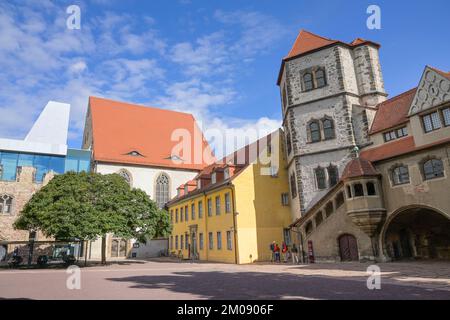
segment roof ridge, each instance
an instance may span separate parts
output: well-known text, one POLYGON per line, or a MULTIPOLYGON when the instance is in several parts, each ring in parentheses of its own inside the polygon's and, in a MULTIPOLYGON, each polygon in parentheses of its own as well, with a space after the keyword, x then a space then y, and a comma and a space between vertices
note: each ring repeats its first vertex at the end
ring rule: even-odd
POLYGON ((94 96, 89 96, 89 100, 90 102, 91 98, 96 99, 113 102, 115 103, 124 104, 131 107, 141 108, 152 109, 161 110, 161 111, 177 113, 184 115, 189 116, 195 119, 191 112, 190 113, 174 110, 161 107, 151 106, 123 101, 100 97, 94 96))
POLYGON ((301 29, 299 33, 300 34, 302 33, 300 32, 305 32, 316 37, 318 37, 325 40, 330 41, 338 41, 340 40, 336 40, 322 36, 314 33, 305 29, 301 29))
POLYGON ((416 91, 418 88, 419 87, 415 87, 411 89, 397 95, 385 101, 381 102, 378 106, 384 105, 385 104, 390 103, 408 94, 412 93, 412 91, 416 91))

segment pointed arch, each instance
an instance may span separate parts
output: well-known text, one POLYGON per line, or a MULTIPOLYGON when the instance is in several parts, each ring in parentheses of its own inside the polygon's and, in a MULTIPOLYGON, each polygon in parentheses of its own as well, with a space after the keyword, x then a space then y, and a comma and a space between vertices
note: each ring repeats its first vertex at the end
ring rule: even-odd
POLYGON ((0 194, 0 215, 12 215, 13 197, 7 194, 0 194))
POLYGON ((155 193, 154 198, 159 208, 163 208, 166 203, 170 200, 170 179, 167 173, 161 172, 157 177, 155 181, 155 193))
POLYGON ((128 183, 131 188, 133 184, 132 174, 131 176, 131 174, 128 170, 124 169, 121 169, 116 173, 120 176, 128 183))

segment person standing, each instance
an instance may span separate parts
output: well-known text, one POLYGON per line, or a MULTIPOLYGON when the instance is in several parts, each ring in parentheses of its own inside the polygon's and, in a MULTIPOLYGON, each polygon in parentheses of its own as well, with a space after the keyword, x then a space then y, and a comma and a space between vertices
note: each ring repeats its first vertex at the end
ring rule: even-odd
POLYGON ((280 257, 280 248, 276 242, 274 245, 275 261, 276 262, 281 262, 280 257))
POLYGON ((292 260, 293 264, 298 264, 299 262, 298 250, 294 242, 292 245, 291 252, 292 256, 292 260))
POLYGON ((271 257, 271 261, 272 263, 275 262, 275 241, 273 241, 270 245, 271 257))
POLYGON ((287 263, 288 255, 288 247, 284 240, 282 243, 281 251, 283 256, 283 262, 286 263, 287 263))

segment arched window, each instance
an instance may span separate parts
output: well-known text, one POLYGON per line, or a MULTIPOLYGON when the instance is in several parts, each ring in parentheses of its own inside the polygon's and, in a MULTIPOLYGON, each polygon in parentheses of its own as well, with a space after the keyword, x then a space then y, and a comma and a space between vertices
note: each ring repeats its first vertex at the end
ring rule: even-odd
POLYGON ((164 207, 165 204, 170 200, 169 185, 169 178, 165 173, 161 173, 158 177, 156 181, 155 199, 158 206, 160 208, 164 207))
POLYGON ((318 121, 313 121, 308 124, 309 131, 310 141, 314 143, 315 142, 320 142, 321 140, 320 126, 318 121))
POLYGON ((350 198, 348 199, 352 198, 353 194, 352 196, 352 191, 351 186, 347 185, 346 190, 347 188, 347 198, 350 198))
POLYGON ((317 182, 317 186, 319 190, 323 190, 327 188, 326 181, 325 171, 324 168, 319 167, 315 169, 316 180, 317 182))
POLYGON ((324 138, 325 140, 332 139, 335 137, 334 127, 333 120, 326 118, 322 121, 324 136, 324 138))
POLYGON ((316 84, 317 88, 325 87, 326 83, 325 73, 323 69, 320 69, 315 72, 315 76, 316 84))
POLYGON ((426 180, 434 179, 436 178, 443 177, 444 175, 444 170, 443 163, 441 160, 437 159, 433 159, 426 161, 423 165, 423 171, 425 179, 426 180))
POLYGON ((375 184, 372 182, 367 182, 366 186, 367 188, 367 192, 369 196, 373 196, 376 195, 376 191, 375 184))
POLYGON ((11 214, 12 212, 12 202, 13 200, 11 196, 7 195, 1 195, 0 198, 0 214, 11 214))
POLYGON ((118 172, 118 176, 119 174, 131 187, 131 176, 129 172, 125 170, 121 170, 118 172))
POLYGON ((304 87, 305 91, 312 90, 314 87, 312 74, 310 73, 306 73, 303 75, 303 79, 304 87))
POLYGON ((333 187, 334 186, 338 183, 339 179, 338 167, 331 165, 327 168, 328 173, 329 183, 329 187, 333 187))
POLYGON ((363 185, 359 183, 354 185, 354 196, 356 197, 360 197, 364 196, 364 194, 363 185))
POLYGON ((400 165, 400 166, 395 167, 392 171, 392 180, 394 185, 398 185, 405 184, 410 182, 409 171, 407 166, 400 165))

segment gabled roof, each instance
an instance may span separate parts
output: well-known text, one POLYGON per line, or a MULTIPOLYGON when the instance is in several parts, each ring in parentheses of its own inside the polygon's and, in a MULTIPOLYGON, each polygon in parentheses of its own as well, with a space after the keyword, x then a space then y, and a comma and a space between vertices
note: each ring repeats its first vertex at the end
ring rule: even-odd
POLYGON ((194 151, 203 153, 206 149, 211 154, 209 145, 205 139, 193 116, 190 114, 151 107, 142 106, 95 97, 89 97, 89 105, 92 121, 93 147, 93 156, 95 161, 175 168, 191 170, 200 170, 204 168, 208 160, 198 163, 194 163, 194 151), (186 130, 191 136, 191 159, 184 159, 180 161, 172 154, 174 147, 181 142, 172 140, 173 131, 180 130, 186 130), (193 149, 196 147, 194 136, 202 137, 198 150, 193 149))
POLYGON ((370 134, 374 134, 405 123, 409 122, 408 115, 409 109, 411 105, 417 90, 417 88, 414 88, 397 96, 385 101, 381 103, 377 106, 378 109, 371 127, 370 134))
POLYGON ((374 167, 371 162, 365 159, 359 158, 355 158, 349 162, 345 168, 341 178, 343 180, 357 177, 372 176, 379 175, 379 174, 374 167))
POLYGON ((450 72, 447 72, 447 73, 443 71, 433 67, 429 66, 428 67, 436 72, 442 76, 450 80, 450 72))
POLYGON ((311 51, 339 42, 335 40, 330 39, 317 35, 305 30, 301 30, 296 39, 293 45, 286 58, 290 58, 307 52, 311 51))
POLYGON ((277 84, 280 85, 281 78, 283 71, 285 62, 289 60, 305 54, 311 53, 318 50, 331 46, 338 44, 351 48, 369 44, 378 48, 381 46, 374 42, 360 38, 355 39, 351 43, 347 43, 339 40, 335 40, 323 37, 308 31, 301 29, 292 47, 287 56, 283 58, 281 67, 279 73, 277 84))

